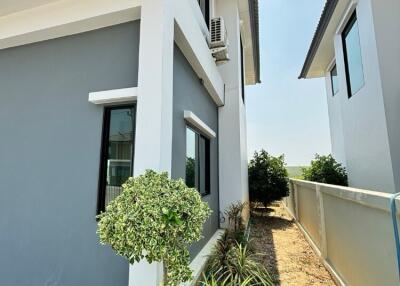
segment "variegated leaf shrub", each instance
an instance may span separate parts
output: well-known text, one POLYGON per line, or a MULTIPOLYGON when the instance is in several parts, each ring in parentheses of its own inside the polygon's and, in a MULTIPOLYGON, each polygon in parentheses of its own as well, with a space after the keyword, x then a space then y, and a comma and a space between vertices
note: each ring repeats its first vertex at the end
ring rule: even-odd
POLYGON ((156 262, 163 262, 165 270, 164 285, 172 286, 191 279, 192 273, 189 267, 189 259, 188 245, 200 240, 204 223, 209 216, 211 211, 207 204, 202 201, 200 195, 196 189, 188 188, 182 180, 170 180, 167 173, 158 173, 148 170, 144 175, 129 179, 123 186, 123 192, 106 207, 106 211, 98 216, 98 232, 101 244, 108 244, 120 255, 128 259, 131 265, 145 258, 149 263, 156 262))

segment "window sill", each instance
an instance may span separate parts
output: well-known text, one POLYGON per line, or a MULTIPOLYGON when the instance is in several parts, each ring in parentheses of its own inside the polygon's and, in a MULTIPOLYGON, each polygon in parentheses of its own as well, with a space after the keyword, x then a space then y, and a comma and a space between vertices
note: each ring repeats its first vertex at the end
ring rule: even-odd
POLYGON ((211 193, 206 193, 208 194, 200 194, 202 198, 204 198, 211 195, 211 193))

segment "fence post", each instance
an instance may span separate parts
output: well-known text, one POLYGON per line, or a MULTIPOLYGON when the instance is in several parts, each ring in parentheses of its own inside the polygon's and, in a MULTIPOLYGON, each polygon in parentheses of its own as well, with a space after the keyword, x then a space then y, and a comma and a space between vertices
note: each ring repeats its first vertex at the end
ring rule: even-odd
POLYGON ((327 259, 328 256, 327 245, 326 229, 325 222, 325 216, 323 198, 323 192, 321 192, 321 187, 320 185, 316 185, 316 197, 318 201, 318 205, 317 207, 319 212, 320 222, 320 226, 321 246, 321 254, 324 259, 327 259))

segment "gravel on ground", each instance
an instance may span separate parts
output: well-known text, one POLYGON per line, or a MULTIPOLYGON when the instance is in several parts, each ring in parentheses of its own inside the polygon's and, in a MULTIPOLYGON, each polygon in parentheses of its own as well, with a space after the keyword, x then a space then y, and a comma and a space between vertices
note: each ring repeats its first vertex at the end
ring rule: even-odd
POLYGON ((292 218, 287 212, 282 203, 280 202, 272 205, 267 209, 259 211, 253 211, 251 221, 251 228, 250 233, 251 245, 255 252, 260 255, 260 259, 274 279, 275 285, 288 286, 296 286, 311 285, 322 286, 336 285, 328 272, 310 246, 292 218))

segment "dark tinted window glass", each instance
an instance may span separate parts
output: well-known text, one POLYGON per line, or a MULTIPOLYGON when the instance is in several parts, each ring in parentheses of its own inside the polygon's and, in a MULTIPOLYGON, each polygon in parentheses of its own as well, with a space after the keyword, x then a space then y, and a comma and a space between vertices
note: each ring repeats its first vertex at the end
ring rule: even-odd
POLYGON ((338 80, 337 69, 336 64, 335 64, 330 73, 331 79, 332 91, 333 95, 337 94, 339 91, 339 84, 338 80))
POLYGON ((210 193, 210 143, 209 139, 208 139, 189 128, 187 128, 186 137, 186 183, 188 187, 196 188, 202 195, 206 195, 210 193))
POLYGON ((200 186, 199 190, 202 195, 205 195, 210 193, 210 141, 206 138, 202 136, 199 137, 200 159, 200 186))
POLYGON ((208 27, 209 27, 210 15, 209 0, 198 0, 199 5, 205 21, 207 26, 208 27))
POLYGON ((122 184, 126 182, 128 178, 132 176, 133 143, 134 141, 134 121, 135 111, 133 107, 128 107, 124 108, 109 108, 105 109, 105 115, 103 131, 103 143, 101 175, 99 205, 99 211, 103 211, 108 203, 119 195, 122 190, 122 184))
POLYGON ((240 47, 241 65, 241 88, 243 104, 245 101, 245 81, 244 76, 245 78, 244 58, 244 53, 243 48, 242 41, 240 38, 240 47))
POLYGON ((196 188, 198 187, 196 183, 197 182, 196 178, 198 175, 198 169, 196 165, 197 160, 196 151, 196 136, 195 132, 188 128, 187 127, 186 138, 186 183, 188 187, 192 188, 196 188))
POLYGON ((359 35, 358 25, 356 13, 354 12, 343 32, 343 41, 345 60, 346 72, 346 76, 349 94, 349 98, 356 93, 364 84, 364 78, 362 61, 361 50, 359 35))

